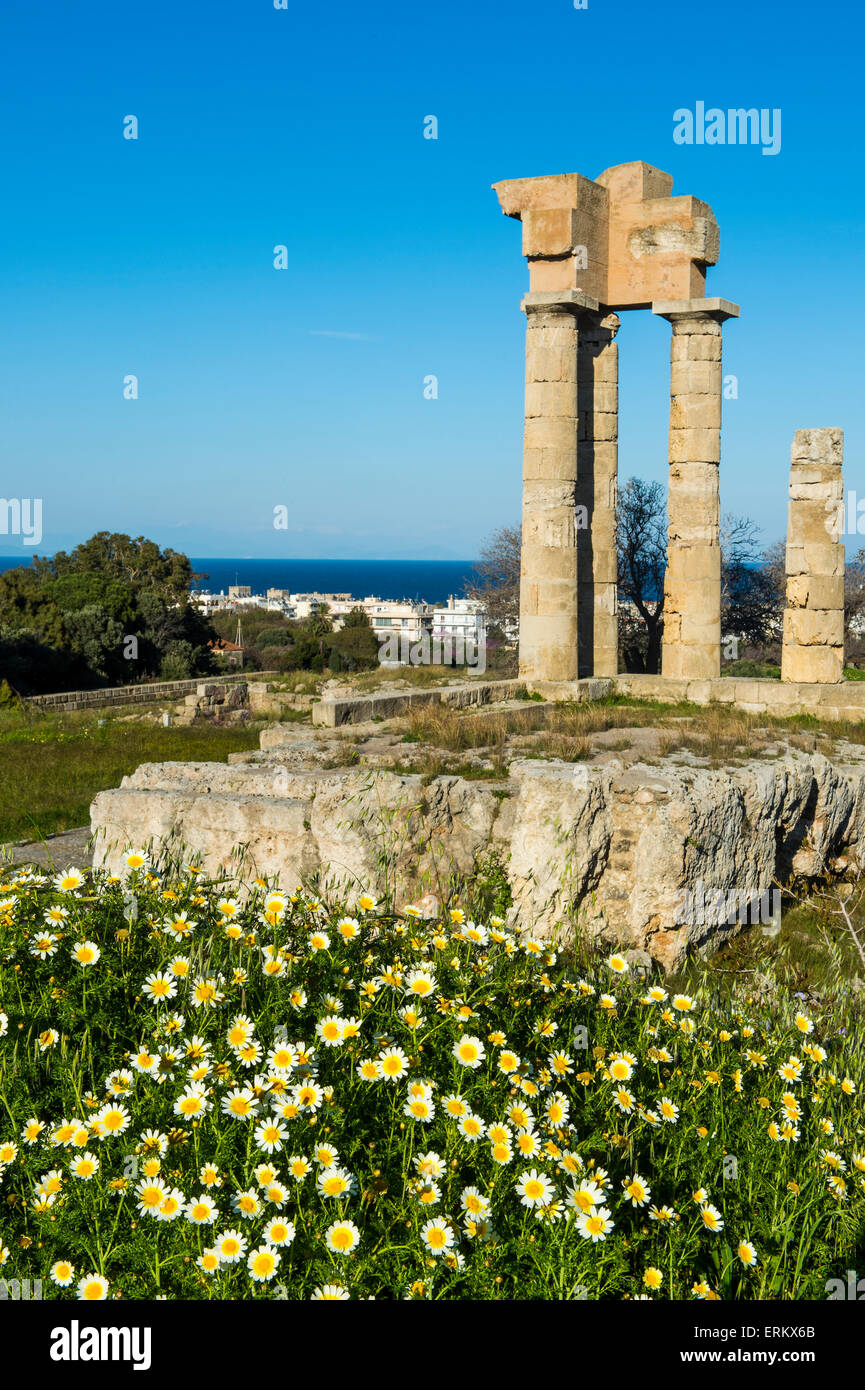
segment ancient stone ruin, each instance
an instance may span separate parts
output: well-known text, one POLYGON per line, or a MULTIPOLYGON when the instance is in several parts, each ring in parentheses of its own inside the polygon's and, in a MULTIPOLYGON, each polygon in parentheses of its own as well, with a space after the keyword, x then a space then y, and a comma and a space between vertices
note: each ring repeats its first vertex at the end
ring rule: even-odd
MULTIPOLYGON (((523 302, 527 325, 519 681, 475 680, 448 688, 334 693, 311 705, 311 725, 276 722, 261 731, 260 751, 230 755, 229 763, 145 765, 93 802, 96 862, 118 871, 128 845, 182 843, 209 871, 236 870, 240 848, 258 873, 278 875, 286 887, 316 872, 347 893, 378 883, 383 816, 401 850, 396 870, 408 893, 439 882, 442 872, 470 876, 481 854, 500 849, 516 912, 541 936, 579 915, 591 932, 676 970, 691 953, 708 954, 746 925, 762 921, 770 886, 836 872, 865 861, 865 755, 860 745, 836 743, 831 760, 776 730, 724 766, 703 757, 696 727, 690 750, 671 751, 669 728, 607 729, 579 755, 533 751, 530 736, 500 745, 497 763, 468 765, 427 775, 409 757, 400 722, 438 704, 471 722, 491 708, 515 725, 514 704, 529 691, 554 701, 596 701, 614 692, 662 701, 719 702, 758 715, 812 713, 836 721, 865 719, 865 683, 844 682, 843 431, 811 428, 795 432, 790 472, 782 680, 721 679, 720 461, 723 323, 740 312, 735 304, 705 295, 706 269, 718 260, 719 232, 710 206, 690 196, 672 196, 672 177, 642 162, 617 166, 591 180, 575 174, 512 180, 494 185, 503 211, 521 222, 531 284, 523 302), (671 324, 668 537, 661 675, 619 674, 617 601, 618 339, 622 313, 645 308, 671 324)), ((250 710, 277 716, 294 697, 252 684, 250 710)), ((212 689, 204 687, 188 699, 190 718, 206 716, 212 689)))
MULTIPOLYGON (((521 305, 527 316, 519 673, 530 682, 563 682, 618 674, 616 547, 619 312, 647 308, 672 325, 668 489, 668 546, 664 593, 663 678, 703 681, 719 679, 721 646, 720 461, 722 385, 722 324, 740 311, 727 299, 705 297, 706 269, 719 259, 719 230, 710 206, 691 196, 672 196, 673 176, 638 161, 609 168, 594 181, 575 173, 503 181, 493 186, 505 214, 521 221, 531 286, 521 305)), ((828 530, 826 504, 841 496, 841 430, 797 431, 790 488, 789 572, 782 680, 804 684, 843 680, 843 551, 828 530)))
POLYGON ((191 848, 207 872, 237 871, 236 846, 248 847, 248 874, 276 875, 289 890, 316 871, 351 900, 360 888, 379 884, 383 823, 395 848, 391 871, 406 894, 439 889, 450 871, 470 877, 479 856, 499 850, 521 922, 539 936, 548 936, 558 922, 579 917, 588 930, 622 947, 644 951, 670 971, 681 966, 690 953, 709 954, 750 924, 770 925, 761 901, 772 886, 791 877, 820 875, 865 855, 865 750, 847 745, 834 760, 793 749, 737 767, 714 769, 672 759, 657 765, 613 755, 582 763, 515 757, 502 780, 481 781, 445 775, 432 779, 377 767, 329 767, 326 755, 334 746, 326 731, 295 727, 297 742, 272 743, 266 752, 231 755, 229 763, 167 763, 142 765, 116 789, 99 793, 91 810, 98 841, 96 863, 121 874, 125 847, 175 841, 191 848), (723 909, 692 901, 702 884, 706 901, 723 895, 723 909))
POLYGON ((782 651, 782 680, 790 682, 835 683, 844 679, 844 549, 841 537, 843 526, 843 437, 841 429, 797 430, 792 449, 786 557, 787 578, 782 651))

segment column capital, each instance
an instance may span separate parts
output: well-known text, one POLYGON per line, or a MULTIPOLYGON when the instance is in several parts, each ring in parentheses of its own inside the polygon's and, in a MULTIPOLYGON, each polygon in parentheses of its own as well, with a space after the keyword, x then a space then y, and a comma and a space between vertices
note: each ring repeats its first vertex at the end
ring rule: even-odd
POLYGON ((527 314, 534 311, 577 314, 585 311, 598 312, 600 301, 578 289, 566 289, 555 291, 531 292, 526 294, 521 303, 521 309, 527 314))
POLYGON ((652 313, 673 322, 680 318, 708 317, 720 323, 729 318, 739 316, 741 307, 721 297, 676 300, 652 301, 652 313))

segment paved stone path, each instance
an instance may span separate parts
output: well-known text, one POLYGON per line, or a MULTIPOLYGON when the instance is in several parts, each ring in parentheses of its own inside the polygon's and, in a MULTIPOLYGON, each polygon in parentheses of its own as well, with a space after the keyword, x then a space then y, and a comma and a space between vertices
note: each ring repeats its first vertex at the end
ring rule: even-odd
MULTIPOLYGON (((88 867, 92 861, 92 851, 89 847, 90 827, 86 826, 47 837, 44 841, 37 841, 11 846, 12 862, 16 864, 34 863, 44 868, 53 868, 58 871, 64 869, 69 865, 80 868, 88 867)), ((0 845, 0 855, 10 847, 0 845)))

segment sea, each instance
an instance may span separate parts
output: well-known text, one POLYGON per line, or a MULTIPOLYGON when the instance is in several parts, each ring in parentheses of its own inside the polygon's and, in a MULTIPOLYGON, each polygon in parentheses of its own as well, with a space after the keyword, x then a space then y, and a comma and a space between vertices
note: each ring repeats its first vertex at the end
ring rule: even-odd
MULTIPOLYGON (((293 593, 347 593, 358 599, 375 596, 385 599, 421 600, 438 605, 451 597, 463 597, 468 584, 477 578, 471 561, 310 559, 257 559, 210 557, 190 557, 193 572, 207 576, 198 586, 205 591, 220 593, 235 584, 250 586, 253 594, 264 594, 268 588, 286 589, 293 593)), ((29 563, 29 556, 0 556, 0 572, 29 563)))

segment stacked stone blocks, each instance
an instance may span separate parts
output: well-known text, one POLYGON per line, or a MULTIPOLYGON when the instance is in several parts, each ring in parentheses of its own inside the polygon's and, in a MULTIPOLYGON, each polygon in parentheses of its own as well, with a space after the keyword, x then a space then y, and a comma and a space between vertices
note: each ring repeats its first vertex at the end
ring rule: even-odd
POLYGON ((656 302, 652 311, 672 323, 669 444, 668 542, 664 602, 663 676, 679 679, 713 679, 720 676, 721 608, 720 495, 719 479, 722 387, 722 324, 726 318, 738 315, 738 307, 718 298, 677 302, 656 302))
POLYGON ((620 325, 618 314, 586 313, 581 324, 578 360, 578 402, 579 408, 578 461, 576 490, 578 589, 578 664, 580 676, 614 676, 618 669, 618 588, 616 534, 618 454, 618 344, 614 341, 620 325))
POLYGON ((782 657, 782 682, 833 683, 844 679, 844 549, 841 537, 843 526, 843 431, 837 428, 797 430, 792 446, 786 555, 786 606, 784 614, 782 657))

